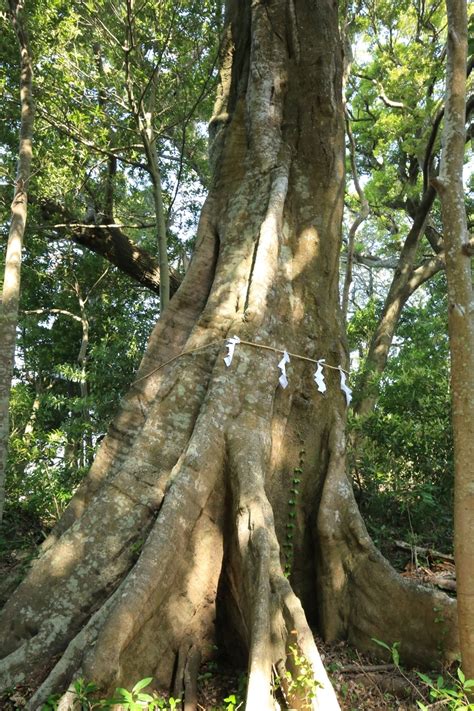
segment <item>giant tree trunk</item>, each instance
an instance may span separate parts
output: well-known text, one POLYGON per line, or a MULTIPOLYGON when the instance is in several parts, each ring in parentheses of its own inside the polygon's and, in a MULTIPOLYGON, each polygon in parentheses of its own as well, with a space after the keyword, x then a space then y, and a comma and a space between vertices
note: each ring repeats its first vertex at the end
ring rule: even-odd
POLYGON ((328 0, 229 1, 218 96, 212 121, 214 181, 201 216, 196 252, 183 283, 156 326, 137 377, 86 479, 27 577, 5 607, 1 620, 3 661, 0 665, 1 686, 25 680, 28 668, 43 670, 46 679, 29 705, 33 708, 51 691, 64 688, 77 674, 96 681, 107 691, 149 675, 179 693, 184 689, 191 710, 198 659, 206 659, 216 638, 248 661, 249 677, 246 709, 269 710, 272 669, 293 672, 291 646, 308 659, 319 682, 311 708, 338 708, 318 656, 307 620, 318 626, 327 639, 347 638, 364 648, 373 645, 371 638, 400 642, 405 661, 431 661, 456 651, 455 603, 446 596, 409 583, 398 576, 375 549, 360 518, 345 472, 344 447, 345 402, 337 371, 326 370, 327 394, 320 396, 312 379, 314 368, 307 362, 292 358, 287 390, 278 386, 280 353, 250 345, 238 344, 230 368, 223 363, 225 337, 232 336, 343 366, 346 360, 338 307, 338 264, 343 193, 343 120, 341 94, 341 58, 335 5, 328 0), (45 657, 57 660, 53 669, 44 669, 45 657))

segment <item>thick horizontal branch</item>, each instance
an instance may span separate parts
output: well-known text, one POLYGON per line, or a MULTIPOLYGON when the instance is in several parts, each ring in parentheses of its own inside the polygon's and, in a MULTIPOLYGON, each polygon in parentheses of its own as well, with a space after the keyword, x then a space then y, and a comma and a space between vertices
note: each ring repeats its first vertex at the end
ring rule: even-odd
MULTIPOLYGON (((70 238, 76 243, 102 256, 141 285, 146 287, 158 294, 160 293, 160 280, 158 259, 154 258, 150 253, 135 244, 120 228, 112 227, 105 231, 95 226, 84 228, 71 229, 70 238)), ((170 275, 171 290, 174 294, 180 284, 180 280, 174 271, 170 275)))
POLYGON ((407 284, 408 290, 410 295, 424 283, 437 273, 445 268, 445 255, 443 251, 439 254, 426 260, 418 267, 413 270, 412 275, 407 284))
MULTIPOLYGON (((125 274, 141 285, 158 294, 160 293, 160 280, 158 259, 131 240, 120 227, 109 225, 89 225, 80 223, 63 207, 55 204, 42 202, 40 206, 45 219, 60 216, 63 220, 60 227, 55 224, 52 228, 56 238, 70 239, 75 243, 90 250, 103 257, 125 274)), ((170 274, 171 293, 178 289, 181 281, 174 269, 170 274)))
POLYGON ((78 222, 65 222, 52 225, 45 225, 45 229, 76 229, 78 228, 91 229, 91 226, 98 230, 110 230, 111 228, 130 229, 148 229, 156 227, 156 222, 131 224, 113 223, 100 225, 91 225, 90 223, 78 222))
POLYGON ((354 262, 370 268, 381 269, 396 269, 399 264, 399 256, 383 258, 368 254, 362 254, 354 253, 354 262))
MULTIPOLYGON (((354 254, 354 262, 367 267, 370 269, 383 269, 394 270, 399 267, 399 257, 397 256, 383 258, 368 254, 354 254)), ((428 265, 437 264, 439 263, 439 267, 434 271, 444 268, 444 254, 441 253, 435 257, 430 258, 422 262, 419 266, 414 268, 414 274, 416 274, 418 270, 422 271, 426 271, 428 265)), ((341 260, 344 261, 344 254, 341 260)))
POLYGON ((392 100, 388 98, 384 90, 383 86, 379 83, 377 84, 379 91, 379 97, 386 107, 390 108, 394 108, 398 109, 409 110, 407 106, 402 102, 392 100))

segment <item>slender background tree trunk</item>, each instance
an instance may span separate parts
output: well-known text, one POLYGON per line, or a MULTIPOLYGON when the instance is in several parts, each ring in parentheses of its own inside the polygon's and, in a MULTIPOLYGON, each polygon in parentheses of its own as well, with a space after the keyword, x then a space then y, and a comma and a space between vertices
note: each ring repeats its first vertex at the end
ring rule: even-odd
POLYGON ((5 496, 5 480, 8 449, 9 425, 9 408, 11 384, 13 373, 20 292, 21 255, 27 215, 27 200, 28 182, 30 177, 32 156, 32 142, 34 115, 34 105, 32 91, 33 72, 29 44, 23 17, 23 3, 15 0, 8 0, 9 15, 17 36, 20 52, 20 99, 21 113, 19 154, 14 196, 11 209, 11 219, 5 263, 5 271, 2 298, 0 309, 0 522, 3 516, 5 496))
POLYGON ((463 174, 465 143, 466 64, 467 54, 467 10, 465 0, 447 0, 448 32, 446 103, 440 176, 434 183, 440 196, 446 257, 446 272, 448 284, 448 316, 451 358, 451 380, 455 475, 454 545, 455 553, 460 641, 463 670, 467 678, 474 679, 474 409, 474 297, 472 283, 471 254, 464 201, 463 174))
POLYGON ((349 143, 349 153, 352 177, 360 202, 360 208, 358 213, 350 227, 348 235, 346 268, 342 296, 342 313, 343 321, 347 322, 349 303, 349 297, 352 278, 356 235, 359 228, 370 214, 370 208, 364 192, 360 183, 355 158, 356 148, 351 128, 349 116, 346 116, 346 132, 349 143))

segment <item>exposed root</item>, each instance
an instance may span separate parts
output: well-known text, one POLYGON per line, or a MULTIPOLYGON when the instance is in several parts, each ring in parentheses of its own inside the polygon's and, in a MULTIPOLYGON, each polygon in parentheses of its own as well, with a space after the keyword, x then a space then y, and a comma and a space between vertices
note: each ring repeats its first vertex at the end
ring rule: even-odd
POLYGON ((67 690, 61 697, 58 702, 57 711, 74 711, 76 706, 77 696, 73 684, 67 689, 67 690))
MULTIPOLYGON (((81 666, 85 650, 95 644, 100 627, 108 612, 120 594, 121 586, 116 591, 91 618, 88 623, 69 644, 59 660, 47 677, 28 702, 27 711, 35 711, 41 708, 46 699, 58 690, 66 688, 72 679, 81 677, 81 666)), ((70 698, 71 692, 67 692, 62 696, 70 698)))
POLYGON ((258 426, 246 430, 238 419, 228 437, 234 501, 234 508, 237 512, 236 527, 237 552, 234 559, 240 570, 238 576, 243 582, 243 612, 247 619, 247 628, 250 632, 249 647, 249 674, 245 711, 270 711, 275 707, 272 695, 272 670, 277 668, 287 708, 307 708, 331 711, 339 709, 338 701, 324 668, 302 608, 283 572, 272 510, 264 489, 266 465, 270 449, 268 439, 261 421, 258 426), (306 686, 294 682, 302 671, 294 662, 296 649, 298 657, 305 660, 306 686), (242 435, 245 440, 245 450, 240 446, 242 435))
MULTIPOLYGON (((5 687, 23 680, 15 675, 47 655, 63 655, 30 702, 29 711, 35 711, 51 692, 66 688, 79 675, 100 685, 103 694, 112 694, 116 685, 130 687, 145 675, 153 676, 161 688, 174 688, 174 696, 183 698, 186 711, 197 709, 197 678, 200 661, 209 658, 215 635, 216 595, 223 560, 224 534, 228 534, 226 562, 227 594, 233 598, 248 655, 249 678, 245 711, 274 711, 273 686, 277 670, 283 701, 288 708, 338 711, 338 702, 323 665, 301 605, 283 571, 273 512, 266 490, 271 462, 271 434, 274 395, 265 380, 265 361, 251 364, 242 357, 239 364, 242 375, 252 366, 257 390, 244 397, 237 379, 227 379, 223 366, 197 363, 181 372, 187 410, 185 422, 170 415, 178 409, 169 383, 169 398, 153 406, 132 450, 134 454, 116 475, 102 486, 81 517, 34 566, 29 577, 8 605, 14 635, 8 657, 1 663, 5 687), (229 479, 232 524, 225 526, 225 475, 229 479), (131 548, 140 532, 145 539, 137 561, 131 548), (32 596, 30 586, 35 584, 38 594, 32 596), (140 451, 147 444, 148 460, 140 451)), ((444 657, 456 649, 454 603, 445 596, 414 585, 397 575, 374 547, 359 516, 345 472, 343 432, 337 421, 330 439, 330 460, 319 509, 317 528, 319 598, 323 631, 328 639, 347 637, 360 647, 373 646, 372 636, 389 643, 400 641, 402 658, 432 660, 442 624, 434 620, 444 614, 444 657), (391 599, 392 605, 380 605, 380 600, 391 599)), ((74 692, 70 688, 61 701, 63 709, 70 709, 74 692)))
POLYGON ((331 438, 331 458, 318 516, 317 539, 320 554, 318 558, 318 574, 322 595, 322 630, 327 641, 345 637, 358 648, 382 652, 373 639, 379 639, 390 645, 399 641, 401 658, 407 664, 429 665, 444 660, 449 661, 456 657, 459 648, 456 615, 456 601, 439 591, 415 583, 399 575, 375 547, 367 531, 356 504, 351 487, 345 474, 344 437, 341 423, 336 421, 331 438))
POLYGON ((88 621, 91 614, 103 604, 133 565, 133 543, 137 538, 136 530, 141 528, 145 533, 149 527, 150 511, 142 506, 131 507, 131 498, 108 489, 94 505, 90 505, 82 520, 82 527, 73 527, 49 550, 36 562, 29 574, 6 605, 1 615, 3 626, 2 651, 5 656, 0 665, 0 684, 3 688, 26 679, 26 670, 44 663, 45 658, 53 657, 62 652, 88 621), (97 548, 91 532, 101 537, 101 546, 97 548), (122 525, 117 532, 118 521, 122 525))
MULTIPOLYGON (((269 569, 270 557, 269 538, 263 528, 252 531, 252 550, 251 555, 255 560, 250 563, 248 573, 256 574, 254 589, 250 593, 251 601, 251 635, 249 657, 249 672, 246 705, 247 711, 254 711, 272 709, 271 696, 272 647, 270 634, 271 630, 269 569)), ((250 518, 249 525, 254 525, 250 518)))
MULTIPOLYGON (((168 397, 154 404, 126 460, 120 469, 103 484, 79 519, 36 561, 29 574, 7 603, 1 614, 3 629, 0 651, 3 657, 0 670, 0 685, 7 686, 23 681, 26 676, 25 669, 43 661, 45 657, 63 652, 69 642, 128 574, 161 506, 169 480, 180 477, 179 484, 170 488, 170 500, 181 500, 183 491, 193 510, 202 511, 198 502, 205 492, 204 502, 213 488, 213 480, 206 468, 206 460, 218 459, 208 451, 214 447, 219 451, 219 436, 206 423, 197 428, 203 445, 196 444, 196 438, 189 438, 196 428, 196 419, 207 410, 202 406, 214 360, 207 358, 204 364, 198 358, 183 372, 174 373, 168 388, 168 397), (186 414, 182 413, 179 406, 182 397, 186 403, 186 414), (198 501, 193 503, 193 498, 199 486, 198 501), (202 475, 195 477, 195 469, 200 469, 202 475)), ((188 511, 183 510, 181 522, 184 528, 188 511)), ((167 540, 172 555, 174 542, 167 540)))
POLYGON ((197 707, 197 687, 198 675, 202 657, 201 650, 193 645, 188 644, 181 648, 179 658, 173 694, 175 698, 179 699, 184 698, 184 711, 196 711, 197 707))
MULTIPOLYGON (((148 537, 137 562, 118 588, 70 643, 59 661, 33 698, 29 707, 32 711, 53 691, 64 688, 78 676, 95 681, 105 695, 113 692, 116 685, 131 686, 145 674, 156 677, 163 687, 171 688, 174 660, 178 654, 178 671, 175 682, 179 687, 179 695, 184 692, 189 710, 195 708, 197 692, 197 673, 201 657, 209 657, 214 637, 215 601, 222 560, 222 487, 215 486, 222 471, 222 461, 215 457, 211 467, 201 466, 202 462, 210 460, 209 452, 201 444, 210 440, 198 435, 201 448, 196 449, 193 438, 179 465, 154 526, 148 537)), ((69 690, 60 701, 64 709, 69 709, 72 697, 69 690)))
POLYGON ((213 624, 215 613, 215 600, 222 561, 222 497, 216 484, 222 472, 222 460, 216 457, 211 461, 210 443, 218 441, 218 432, 210 433, 207 421, 207 437, 203 435, 199 424, 173 479, 154 527, 148 538, 137 563, 125 584, 119 601, 112 609, 101 630, 94 648, 85 659, 84 668, 87 678, 93 678, 110 689, 118 679, 134 683, 133 673, 144 675, 144 671, 155 676, 166 686, 171 686, 172 659, 179 651, 185 639, 193 640, 204 657, 208 655, 213 636, 213 624), (156 642, 152 644, 152 636, 156 635, 156 642), (170 647, 174 654, 169 654, 170 647))
MULTIPOLYGON (((284 598, 283 613, 286 625, 286 629, 290 631, 290 637, 287 641, 291 646, 296 644, 301 654, 307 662, 313 674, 311 681, 315 681, 317 685, 314 689, 313 708, 323 710, 327 709, 336 711, 339 707, 336 695, 323 664, 322 660, 314 640, 314 637, 308 625, 303 609, 299 600, 292 590, 286 579, 285 580, 287 589, 284 598)), ((300 702, 305 701, 304 697, 300 702)))

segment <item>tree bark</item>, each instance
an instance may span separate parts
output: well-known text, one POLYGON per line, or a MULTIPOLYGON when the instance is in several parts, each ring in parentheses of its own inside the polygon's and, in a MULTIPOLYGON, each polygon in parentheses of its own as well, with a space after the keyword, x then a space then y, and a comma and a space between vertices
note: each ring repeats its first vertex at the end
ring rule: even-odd
POLYGON ((474 537, 474 327, 473 316, 474 300, 468 230, 464 202, 463 173, 465 142, 466 65, 467 53, 467 9, 464 0, 447 0, 448 28, 446 89, 446 106, 443 132, 440 177, 434 182, 440 197, 446 257, 446 271, 448 286, 448 319, 451 359, 451 381, 455 476, 454 545, 457 585, 459 630, 463 670, 467 678, 474 678, 474 586, 472 576, 474 568, 474 550, 472 544, 474 537))
POLYGON ((126 46, 124 50, 124 57, 127 93, 131 111, 141 137, 147 161, 147 169, 151 178, 153 198, 155 210, 157 245, 160 280, 160 307, 162 311, 168 306, 170 295, 170 288, 167 233, 162 191, 161 174, 155 134, 154 136, 153 120, 155 113, 156 74, 154 70, 151 79, 151 88, 149 106, 145 106, 143 96, 137 102, 135 94, 130 57, 130 53, 136 48, 135 29, 135 15, 134 0, 127 0, 126 35, 126 46))
POLYGON ((33 71, 28 39, 22 14, 23 4, 17 0, 9 0, 8 13, 18 41, 20 53, 20 101, 21 111, 18 167, 13 201, 11 208, 11 218, 5 263, 5 268, 2 301, 0 307, 0 522, 3 516, 5 497, 5 481, 8 450, 9 424, 9 409, 11 385, 14 363, 20 292, 21 268, 21 257, 27 214, 27 192, 31 169, 33 124, 34 120, 34 104, 32 91, 33 71))
POLYGON ((415 266, 416 253, 427 222, 428 216, 436 194, 433 187, 429 187, 424 194, 400 254, 397 267, 385 300, 383 311, 371 340, 354 402, 354 410, 359 415, 365 415, 372 411, 378 395, 378 379, 385 369, 390 349, 402 310, 408 299, 418 287, 435 273, 443 268, 442 258, 430 260, 430 266, 423 275, 416 271, 415 266))
POLYGON ((315 646, 309 623, 317 625, 327 639, 347 638, 363 648, 377 648, 371 638, 401 642, 401 657, 408 662, 451 658, 457 649, 456 604, 444 594, 413 585, 397 575, 372 545, 358 511, 346 476, 344 432, 346 404, 336 367, 347 362, 339 307, 338 272, 344 185, 344 125, 341 90, 342 61, 335 4, 328 0, 228 1, 218 96, 211 124, 214 177, 200 220, 197 248, 182 285, 157 323, 136 379, 86 479, 25 579, 7 604, 0 618, 1 640, 0 687, 26 680, 27 669, 42 670, 44 679, 28 706, 34 710, 51 691, 64 690, 75 677, 94 679, 105 693, 149 675, 193 704, 198 659, 207 660, 215 640, 249 669, 246 710, 270 711, 272 670, 278 670, 289 708, 338 709, 338 703, 315 646), (288 366, 289 387, 278 386, 278 352, 290 349, 308 359, 326 358, 327 393, 322 397, 313 383, 314 365, 295 357, 288 366), (318 681, 313 699, 304 685, 294 683, 299 671, 295 658, 304 658, 309 681, 318 681), (235 334, 241 338, 230 367, 224 365, 225 339, 235 334), (45 658, 57 660, 47 670, 42 667, 45 658))
POLYGON ((150 119, 147 126, 142 131, 143 141, 152 183, 154 207, 155 205, 156 227, 160 281, 160 300, 161 308, 165 309, 169 303, 170 295, 170 278, 169 273, 168 246, 166 222, 163 201, 161 174, 156 144, 156 140, 153 136, 153 130, 150 119))
POLYGON ((364 192, 360 183, 355 157, 355 144, 350 123, 349 116, 346 116, 346 131, 349 143, 349 153, 352 177, 360 202, 360 209, 349 230, 348 236, 346 269, 343 288, 342 299, 342 316, 344 323, 347 321, 350 287, 352 282, 352 278, 356 235, 359 228, 370 214, 370 208, 364 192))
MULTIPOLYGON (((54 203, 42 201, 39 206, 41 212, 45 220, 49 222, 54 219, 56 223, 44 228, 53 230, 56 238, 70 239, 77 244, 98 254, 129 276, 139 284, 155 293, 160 295, 160 269, 158 260, 130 238, 119 224, 89 225, 81 222, 63 206, 54 203), (62 223, 58 223, 57 219, 62 219, 62 223)), ((171 268, 169 275, 170 291, 172 295, 176 292, 181 282, 180 276, 171 268)))
POLYGON ((92 455, 93 449, 91 419, 88 402, 89 394, 87 365, 89 344, 89 330, 90 326, 86 306, 87 299, 84 299, 82 295, 80 285, 76 280, 74 284, 74 291, 78 301, 82 333, 80 349, 77 357, 77 361, 80 368, 80 391, 82 403, 84 428, 81 446, 83 465, 90 467, 93 457, 92 455))

